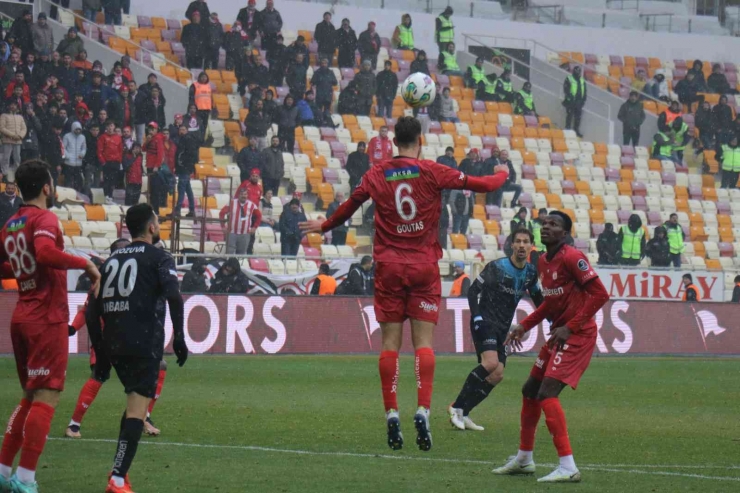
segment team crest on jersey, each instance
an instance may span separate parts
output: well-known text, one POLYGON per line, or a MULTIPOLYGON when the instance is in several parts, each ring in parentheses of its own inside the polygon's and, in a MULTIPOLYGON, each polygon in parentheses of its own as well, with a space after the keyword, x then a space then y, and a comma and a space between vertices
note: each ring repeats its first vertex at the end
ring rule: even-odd
POLYGON ((418 178, 420 176, 419 167, 417 166, 411 166, 407 167, 394 169, 389 169, 384 172, 386 181, 394 181, 410 179, 418 178))
POLYGON ((27 220, 27 216, 22 216, 11 221, 7 223, 7 231, 10 233, 18 231, 25 228, 27 220))
POLYGON ((552 276, 552 279, 555 280, 557 279, 557 272, 554 272, 552 276))
POLYGON ((580 259, 577 264, 578 269, 585 272, 589 270, 589 266, 587 262, 585 260, 581 259, 580 259))

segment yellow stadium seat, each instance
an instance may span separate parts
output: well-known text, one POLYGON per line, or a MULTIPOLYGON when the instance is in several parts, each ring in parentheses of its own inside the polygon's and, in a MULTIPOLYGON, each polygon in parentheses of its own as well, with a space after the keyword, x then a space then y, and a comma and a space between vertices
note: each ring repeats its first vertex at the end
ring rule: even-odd
POLYGON ((106 221, 106 216, 104 208, 100 205, 84 205, 86 212, 88 221, 106 221))

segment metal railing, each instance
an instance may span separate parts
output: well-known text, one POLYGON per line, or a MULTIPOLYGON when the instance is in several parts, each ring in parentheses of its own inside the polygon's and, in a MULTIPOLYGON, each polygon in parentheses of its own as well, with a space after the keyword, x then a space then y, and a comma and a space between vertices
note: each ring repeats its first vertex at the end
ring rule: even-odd
POLYGON ((639 10, 640 0, 607 0, 606 5, 607 9, 618 10, 639 10))
MULTIPOLYGON (((659 28, 667 28, 668 33, 672 31, 673 18, 674 14, 668 13, 655 13, 651 14, 639 14, 640 21, 646 31, 658 31, 659 28)), ((692 23, 689 19, 688 26, 688 32, 691 32, 692 23)))
POLYGON ((564 6, 559 4, 555 5, 538 5, 531 4, 512 9, 512 21, 523 20, 533 20, 537 23, 541 23, 543 20, 555 24, 562 24, 564 19, 564 6))

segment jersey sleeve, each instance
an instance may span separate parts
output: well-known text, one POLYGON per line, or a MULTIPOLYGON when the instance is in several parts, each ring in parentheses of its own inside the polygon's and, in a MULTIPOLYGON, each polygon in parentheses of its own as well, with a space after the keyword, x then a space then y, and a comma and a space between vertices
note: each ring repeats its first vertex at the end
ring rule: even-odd
POLYGON ((175 261, 171 256, 165 253, 162 256, 158 263, 158 276, 160 285, 162 286, 165 297, 168 297, 174 294, 179 294, 179 283, 175 261))
POLYGON ((493 261, 484 268, 476 279, 475 282, 491 287, 493 286, 497 278, 497 274, 498 270, 496 265, 493 261))
POLYGON ((527 287, 528 292, 530 297, 535 304, 536 308, 540 306, 544 300, 543 296, 542 291, 538 282, 538 278, 535 276, 532 280, 527 287))
POLYGON ((48 237, 55 242, 60 234, 58 218, 55 214, 50 212, 48 213, 42 213, 37 216, 34 225, 33 235, 34 239, 43 236, 48 237))
POLYGON ((566 269, 571 275, 577 284, 584 285, 593 279, 598 277, 598 275, 589 262, 586 256, 580 251, 576 249, 572 249, 566 256, 563 263, 566 269))
POLYGON ((466 175, 462 172, 445 166, 434 163, 430 161, 424 161, 428 164, 436 185, 437 189, 441 190, 450 189, 464 189, 467 179, 466 175))

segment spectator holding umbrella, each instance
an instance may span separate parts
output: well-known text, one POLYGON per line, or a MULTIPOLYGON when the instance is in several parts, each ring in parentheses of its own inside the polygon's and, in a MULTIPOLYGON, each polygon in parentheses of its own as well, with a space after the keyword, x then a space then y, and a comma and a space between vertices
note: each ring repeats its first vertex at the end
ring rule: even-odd
POLYGON ((319 59, 327 59, 330 63, 333 58, 336 45, 335 46, 336 29, 332 22, 332 14, 326 11, 323 15, 323 20, 315 26, 314 37, 318 45, 318 55, 319 59))
POLYGON ((355 50, 357 49, 358 41, 355 31, 351 28, 349 19, 346 18, 342 20, 341 26, 336 32, 335 40, 339 51, 338 54, 338 66, 341 68, 354 68, 356 63, 355 56, 355 50))
POLYGON ((365 60, 369 60, 371 65, 372 69, 376 69, 378 56, 381 46, 381 40, 375 29, 376 29, 376 23, 372 21, 369 21, 367 30, 361 33, 358 39, 358 45, 362 64, 365 60))

